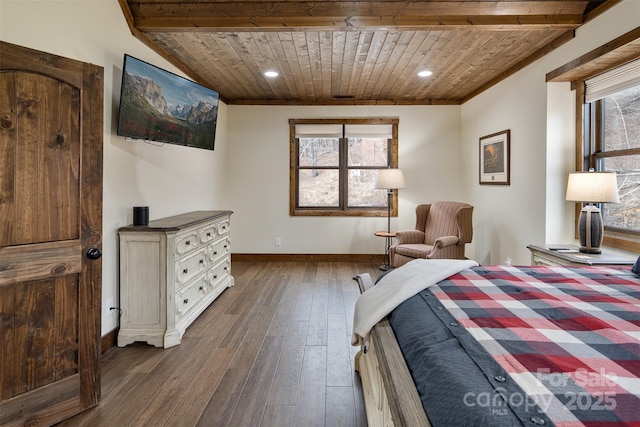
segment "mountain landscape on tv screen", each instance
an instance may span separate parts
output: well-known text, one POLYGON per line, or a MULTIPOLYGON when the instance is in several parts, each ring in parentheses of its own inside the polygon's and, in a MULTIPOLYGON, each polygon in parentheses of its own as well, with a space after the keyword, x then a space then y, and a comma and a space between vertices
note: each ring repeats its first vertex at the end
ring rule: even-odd
POLYGON ((213 142, 215 134, 218 106, 202 100, 193 105, 183 104, 170 104, 164 96, 162 86, 150 78, 124 71, 120 104, 119 134, 139 139, 162 142, 173 143, 203 148, 213 148, 213 142))

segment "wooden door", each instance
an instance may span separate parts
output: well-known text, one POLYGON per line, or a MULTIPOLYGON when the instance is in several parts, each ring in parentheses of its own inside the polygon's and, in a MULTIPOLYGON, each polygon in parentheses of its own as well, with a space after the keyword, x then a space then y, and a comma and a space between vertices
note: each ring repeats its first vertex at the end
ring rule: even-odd
POLYGON ((99 358, 100 350, 102 190, 103 85, 103 68, 18 46, 0 41, 0 415, 0 425, 49 425, 96 405, 100 396, 99 358))

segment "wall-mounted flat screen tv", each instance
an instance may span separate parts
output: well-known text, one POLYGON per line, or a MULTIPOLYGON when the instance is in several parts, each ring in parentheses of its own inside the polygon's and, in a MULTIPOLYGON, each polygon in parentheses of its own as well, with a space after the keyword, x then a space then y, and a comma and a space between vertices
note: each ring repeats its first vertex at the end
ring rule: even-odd
POLYGON ((214 150, 219 98, 219 93, 187 79, 125 54, 124 60, 118 121, 117 134, 129 138, 188 146, 214 150))

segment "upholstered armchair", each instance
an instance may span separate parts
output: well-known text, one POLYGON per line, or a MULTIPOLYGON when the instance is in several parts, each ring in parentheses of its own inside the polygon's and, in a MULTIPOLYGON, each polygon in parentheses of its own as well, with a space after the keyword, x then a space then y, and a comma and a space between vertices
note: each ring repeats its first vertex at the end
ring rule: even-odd
POLYGON ((473 206, 459 202, 442 201, 431 204, 421 204, 416 207, 416 223, 415 230, 404 230, 396 232, 396 243, 391 246, 389 251, 392 267, 398 267, 414 259, 422 258, 431 259, 441 258, 456 259, 465 259, 465 244, 471 242, 473 233, 472 220, 473 206))

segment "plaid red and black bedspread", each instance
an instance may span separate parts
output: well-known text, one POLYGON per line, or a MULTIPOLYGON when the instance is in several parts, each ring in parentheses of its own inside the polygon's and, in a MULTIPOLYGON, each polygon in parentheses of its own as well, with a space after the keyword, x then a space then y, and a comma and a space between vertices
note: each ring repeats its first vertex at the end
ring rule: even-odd
MULTIPOLYGON (((463 271, 429 289, 463 327, 468 331, 551 420, 559 427, 640 425, 640 279, 625 268, 585 267, 545 267, 481 266, 463 271)), ((522 396, 502 396, 512 405, 524 404, 522 396)))

